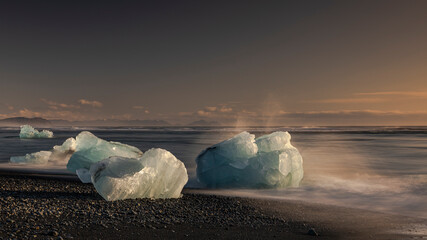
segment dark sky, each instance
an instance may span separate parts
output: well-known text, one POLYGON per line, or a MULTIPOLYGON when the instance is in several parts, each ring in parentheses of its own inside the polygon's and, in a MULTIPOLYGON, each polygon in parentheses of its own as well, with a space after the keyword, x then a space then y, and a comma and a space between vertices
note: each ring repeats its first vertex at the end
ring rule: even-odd
POLYGON ((117 118, 122 119, 165 119, 178 122, 205 118, 229 121, 237 119, 244 121, 248 118, 277 119, 292 116, 306 119, 316 115, 331 115, 331 126, 339 115, 351 113, 356 124, 363 114, 373 115, 372 121, 392 115, 404 124, 408 121, 400 116, 427 115, 427 1, 312 1, 52 1, 4 1, 0 3, 0 117, 21 116, 40 116, 48 118, 89 119, 117 118))

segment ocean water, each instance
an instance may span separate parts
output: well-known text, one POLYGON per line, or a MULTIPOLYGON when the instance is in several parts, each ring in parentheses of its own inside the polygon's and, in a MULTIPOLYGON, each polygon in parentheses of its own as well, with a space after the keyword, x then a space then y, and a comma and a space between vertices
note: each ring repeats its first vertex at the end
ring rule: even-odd
POLYGON ((235 128, 211 127, 189 127, 119 128, 52 128, 55 135, 53 139, 19 139, 19 128, 0 128, 0 169, 5 170, 22 171, 55 174, 68 174, 64 166, 34 166, 12 165, 8 163, 10 156, 17 156, 42 150, 49 150, 55 145, 59 145, 69 137, 74 137, 83 130, 90 131, 99 137, 111 141, 117 141, 138 147, 143 151, 156 147, 169 150, 186 165, 190 179, 187 188, 202 188, 195 176, 195 158, 204 148, 230 137, 242 131, 248 131, 258 136, 276 131, 289 131, 292 136, 292 144, 300 150, 304 160, 304 178, 300 187, 285 189, 251 189, 215 190, 208 193, 225 195, 260 198, 297 200, 366 209, 416 217, 427 218, 427 127, 315 127, 311 128, 261 127, 235 128))

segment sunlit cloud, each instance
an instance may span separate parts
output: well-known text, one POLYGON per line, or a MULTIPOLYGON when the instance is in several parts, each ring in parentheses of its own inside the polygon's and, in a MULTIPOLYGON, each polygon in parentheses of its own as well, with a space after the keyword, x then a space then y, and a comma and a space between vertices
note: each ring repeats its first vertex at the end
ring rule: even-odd
MULTIPOLYGON (((48 105, 48 106, 51 110, 70 109, 78 109, 82 106, 79 105, 71 104, 60 103, 50 100, 43 98, 39 99, 46 104, 48 105)), ((86 105, 99 108, 100 107, 104 106, 103 105, 101 102, 97 101, 92 101, 84 99, 80 99, 79 101, 78 99, 78 103, 82 105, 86 105)))
POLYGON ((363 109, 357 110, 340 110, 312 111, 290 112, 283 111, 272 121, 276 124, 284 124, 290 126, 292 125, 297 126, 307 125, 311 126, 318 125, 316 126, 352 125, 356 126, 363 125, 379 125, 383 126, 388 125, 425 125, 427 122, 427 111, 401 111, 397 110, 391 111, 387 111, 371 109, 363 109))
POLYGON ((191 112, 179 112, 178 115, 182 117, 189 116, 191 116, 195 113, 191 112))
POLYGON ((338 98, 334 99, 330 99, 318 100, 314 102, 321 103, 338 103, 336 104, 345 103, 372 103, 388 101, 386 99, 382 98, 338 98))
POLYGON ((418 97, 427 98, 427 92, 407 91, 389 91, 387 92, 370 92, 360 93, 356 93, 353 95, 366 96, 403 96, 418 97))
MULTIPOLYGON (((218 108, 215 112, 210 112, 203 110, 199 110, 195 112, 180 112, 174 115, 168 114, 157 114, 158 120, 168 120, 180 121, 184 124, 202 118, 208 118, 224 125, 235 126, 235 125, 242 126, 254 125, 261 126, 278 126, 276 125, 288 126, 317 125, 321 126, 340 125, 367 125, 371 124, 378 125, 402 125, 403 123, 412 124, 425 124, 427 120, 427 111, 385 111, 372 109, 336 110, 314 111, 288 111, 280 110, 271 116, 267 116, 261 111, 248 110, 244 109, 227 113, 222 113, 218 108)), ((109 116, 92 116, 87 113, 74 112, 69 110, 54 110, 48 109, 45 111, 34 111, 28 108, 24 108, 9 114, 0 114, 0 118, 19 117, 29 117, 27 118, 39 117, 47 119, 61 119, 71 121, 78 121, 97 120, 101 119, 108 120, 119 120, 123 121, 139 119, 130 113, 107 115, 109 116)))
POLYGON ((124 113, 126 114, 114 115, 110 116, 110 119, 115 120, 129 120, 134 119, 133 115, 128 113, 124 113))
POLYGON ((316 103, 335 104, 354 104, 361 103, 359 104, 368 103, 372 103, 389 102, 397 100, 397 99, 401 101, 406 99, 407 100, 418 98, 427 98, 427 92, 405 91, 386 91, 384 92, 370 92, 356 93, 352 94, 352 97, 344 98, 320 99, 321 100, 308 101, 316 103))
POLYGON ((133 109, 141 110, 146 108, 143 106, 138 106, 140 105, 136 106, 132 106, 133 109))
POLYGON ((80 99, 78 102, 83 105, 89 105, 93 107, 101 107, 104 105, 101 102, 97 101, 93 100, 95 101, 92 101, 84 99, 80 99))
POLYGON ((240 111, 239 110, 238 115, 242 116, 241 115, 253 117, 261 115, 260 113, 253 111, 249 111, 245 109, 240 111))
POLYGON ((76 109, 80 108, 80 106, 71 104, 59 103, 49 100, 43 98, 39 99, 46 104, 47 104, 50 109, 55 110, 62 109, 60 108, 67 109, 76 109))
POLYGON ((198 116, 207 117, 212 115, 212 112, 210 112, 202 110, 199 110, 196 112, 198 116))
POLYGON ((217 107, 212 107, 208 106, 204 108, 207 109, 205 110, 212 112, 217 110, 217 107))
POLYGON ((366 109, 364 110, 336 110, 316 111, 294 112, 288 112, 282 111, 281 110, 280 115, 284 116, 288 115, 352 115, 361 114, 380 115, 408 115, 423 114, 427 114, 427 111, 400 111, 396 110, 394 111, 390 111, 374 110, 366 109))
MULTIPOLYGON (((293 111, 289 109, 285 109, 271 101, 267 104, 274 107, 266 109, 261 106, 243 106, 236 104, 226 104, 208 105, 191 111, 175 112, 151 113, 147 107, 142 105, 131 105, 128 107, 129 111, 125 113, 121 112, 106 113, 101 109, 93 109, 88 107, 98 107, 103 105, 100 102, 81 99, 72 104, 58 102, 45 99, 40 100, 46 104, 42 107, 34 108, 28 107, 8 109, 6 104, 1 104, 4 112, 0 112, 0 118, 17 117, 39 117, 47 119, 60 119, 72 121, 109 120, 120 122, 129 120, 148 119, 164 120, 174 124, 187 124, 201 119, 218 122, 223 125, 234 126, 262 126, 331 125, 347 125, 392 124, 401 125, 406 123, 411 124, 427 124, 427 111, 413 111, 419 109, 398 109, 390 111, 386 111, 374 105, 367 105, 373 109, 368 109, 361 107, 348 107, 343 104, 341 110, 322 110, 325 108, 312 108, 316 111, 293 111)), ((351 95, 353 97, 338 99, 322 99, 326 103, 364 103, 379 102, 383 99, 393 98, 395 99, 398 94, 403 98, 407 96, 422 96, 421 92, 400 94, 383 92, 377 95, 373 93, 359 93, 351 95)), ((332 109, 336 109, 335 105, 332 109)))
POLYGON ((218 110, 221 112, 226 113, 231 112, 234 110, 230 107, 227 107, 223 106, 218 110))
POLYGON ((32 118, 33 117, 40 117, 43 115, 39 112, 37 112, 29 110, 25 108, 25 109, 20 110, 18 111, 19 115, 19 116, 24 117, 32 118))
POLYGON ((137 106, 132 106, 133 109, 142 111, 143 113, 148 114, 151 112, 144 106, 136 105, 137 106))
POLYGON ((179 116, 198 116, 202 117, 219 118, 224 117, 229 114, 234 110, 230 107, 225 104, 219 104, 219 106, 207 106, 194 112, 181 112, 180 111, 179 116))
POLYGON ((31 118, 38 117, 48 119, 54 119, 71 120, 73 121, 85 119, 86 120, 91 120, 91 118, 80 113, 67 110, 51 110, 51 109, 44 111, 35 111, 25 108, 22 109, 8 114, 0 114, 1 119, 2 118, 23 117, 31 118))
MULTIPOLYGON (((225 104, 222 104, 217 107, 218 106, 207 106, 200 110, 198 110, 192 115, 195 115, 203 117, 223 117, 233 112, 233 108, 230 107, 225 104)), ((181 115, 186 115, 183 113, 181 113, 181 115)))

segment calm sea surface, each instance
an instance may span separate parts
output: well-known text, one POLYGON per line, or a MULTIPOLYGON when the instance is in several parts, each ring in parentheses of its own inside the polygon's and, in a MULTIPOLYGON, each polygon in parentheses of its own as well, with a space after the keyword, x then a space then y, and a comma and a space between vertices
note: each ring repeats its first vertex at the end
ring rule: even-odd
POLYGON ((103 139, 120 142, 135 146, 144 151, 153 148, 164 148, 171 152, 186 165, 190 179, 186 187, 197 188, 201 187, 195 177, 195 158, 205 148, 245 130, 258 136, 280 130, 290 132, 292 136, 292 144, 300 150, 304 160, 304 180, 299 188, 275 190, 215 190, 216 194, 276 199, 291 199, 368 209, 412 216, 427 218, 427 127, 360 127, 308 128, 274 128, 252 127, 242 129, 230 128, 192 128, 170 127, 150 128, 54 128, 55 139, 19 139, 19 128, 0 128, 0 168, 47 173, 67 173, 64 166, 47 166, 33 167, 12 165, 8 163, 10 157, 43 150, 50 150, 53 146, 62 144, 65 139, 76 136, 80 131, 87 130, 103 139))

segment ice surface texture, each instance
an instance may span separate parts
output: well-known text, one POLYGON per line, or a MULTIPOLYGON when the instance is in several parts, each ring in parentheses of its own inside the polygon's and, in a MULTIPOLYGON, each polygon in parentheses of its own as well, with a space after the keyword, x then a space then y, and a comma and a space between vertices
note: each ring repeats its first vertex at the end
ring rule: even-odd
POLYGON ((83 184, 84 183, 89 183, 93 182, 91 180, 91 176, 89 170, 84 168, 81 168, 76 170, 76 174, 83 184))
POLYGON ((106 200, 111 201, 123 199, 146 198, 177 198, 181 196, 182 189, 189 179, 184 164, 168 151, 163 149, 149 149, 141 158, 111 157, 96 163, 91 166, 90 171, 92 182, 100 195, 106 200))
POLYGON ((19 133, 20 138, 24 139, 35 138, 52 138, 53 136, 53 132, 46 130, 39 131, 33 128, 32 126, 28 125, 22 125, 20 131, 20 135, 19 133))
POLYGON ((236 188, 240 187, 257 188, 273 188, 294 187, 298 186, 303 177, 303 160, 298 150, 290 144, 291 135, 287 132, 275 132, 271 134, 262 136, 256 139, 254 135, 247 132, 242 132, 232 138, 212 146, 202 151, 196 159, 198 180, 211 188, 236 188))
POLYGON ((71 157, 67 165, 68 170, 75 173, 79 169, 85 169, 89 170, 92 164, 100 161, 109 157, 114 156, 133 158, 137 158, 142 156, 142 152, 138 148, 128 145, 116 142, 109 142, 99 138, 87 131, 84 131, 77 135, 76 140, 76 151, 71 157))
POLYGON ((14 156, 10 158, 10 163, 29 164, 44 164, 61 165, 65 165, 68 161, 76 149, 76 142, 74 138, 69 138, 61 145, 54 146, 52 150, 48 151, 43 151, 27 154, 24 156, 14 156))

